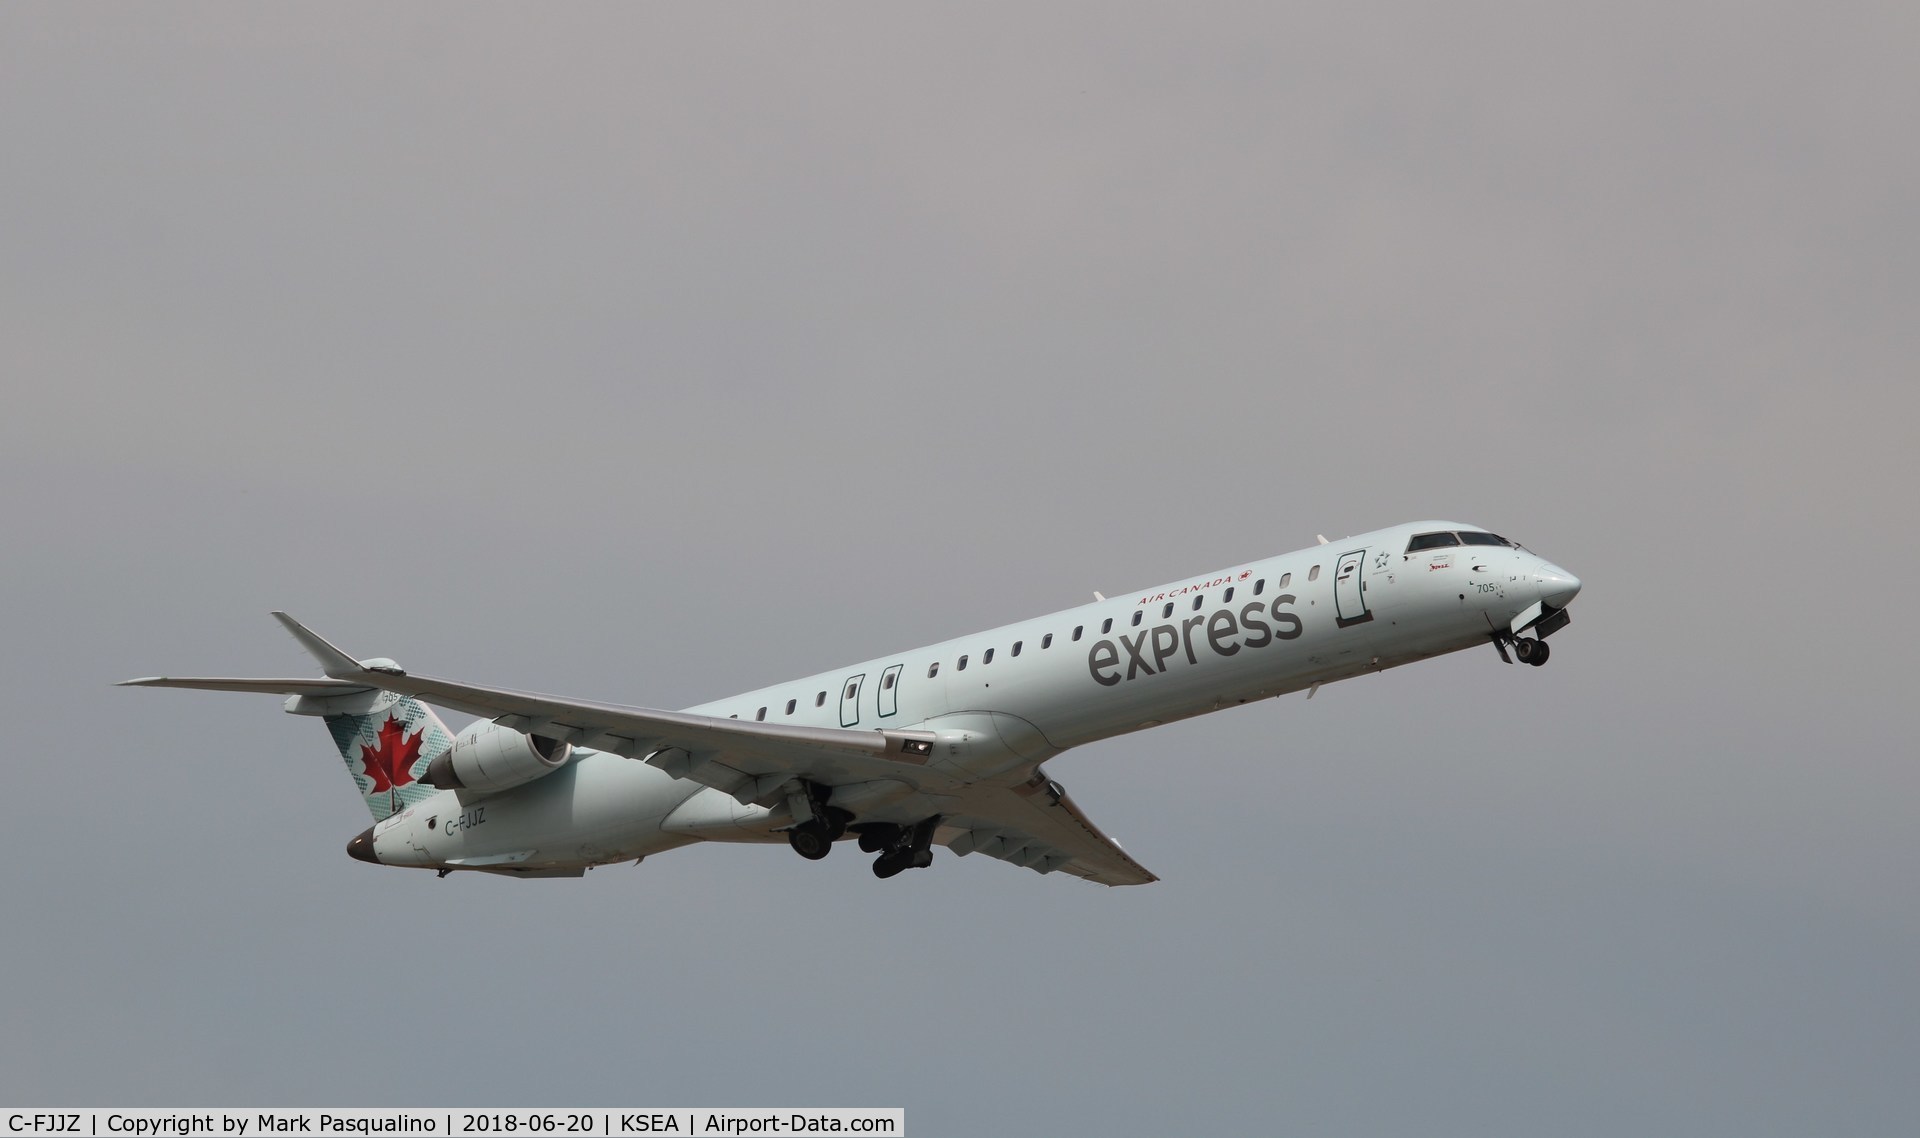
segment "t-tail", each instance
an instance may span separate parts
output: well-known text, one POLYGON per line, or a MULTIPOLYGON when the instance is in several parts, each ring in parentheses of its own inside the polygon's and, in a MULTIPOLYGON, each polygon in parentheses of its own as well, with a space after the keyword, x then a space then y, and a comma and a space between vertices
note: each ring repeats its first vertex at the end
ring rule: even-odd
MULTIPOLYGON (((153 677, 126 681, 122 686, 167 687, 285 695, 287 712, 321 717, 376 823, 437 792, 425 781, 429 764, 452 747, 453 735, 433 711, 412 697, 340 678, 297 678, 153 677)), ((391 659, 355 661, 279 612, 275 614, 329 672, 347 669, 359 674, 398 669, 391 659)))

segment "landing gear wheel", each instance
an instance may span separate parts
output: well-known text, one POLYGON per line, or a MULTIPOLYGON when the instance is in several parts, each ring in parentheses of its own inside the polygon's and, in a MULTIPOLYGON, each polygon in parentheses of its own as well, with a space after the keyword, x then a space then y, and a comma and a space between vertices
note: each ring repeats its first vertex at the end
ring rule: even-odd
POLYGON ((869 825, 861 829, 858 836, 858 847, 863 853, 878 853, 899 843, 901 836, 901 828, 896 825, 882 823, 869 825))
POLYGON ((825 830, 829 842, 837 842, 846 834, 848 825, 853 819, 854 815, 844 809, 828 806, 823 810, 825 830))
POLYGON ((1520 640, 1517 645, 1521 647, 1531 646, 1531 650, 1523 652, 1520 657, 1524 662, 1536 667, 1544 665, 1548 661, 1550 654, 1550 647, 1545 641, 1537 640, 1520 640))
POLYGON ((833 839, 827 826, 815 819, 795 826, 788 831, 789 844, 797 854, 809 860, 821 860, 831 851, 833 839))
POLYGON ((1534 660, 1537 648, 1541 646, 1541 642, 1528 638, 1516 638, 1514 642, 1514 654, 1520 662, 1531 664, 1534 660))
POLYGON ((873 871, 876 877, 883 879, 889 878, 909 868, 928 868, 932 865, 931 840, 940 821, 940 815, 934 815, 911 826, 883 825, 862 831, 861 838, 863 849, 870 838, 876 841, 876 848, 885 849, 873 863, 873 871), (879 844, 879 834, 884 834, 888 840, 883 844, 879 844))

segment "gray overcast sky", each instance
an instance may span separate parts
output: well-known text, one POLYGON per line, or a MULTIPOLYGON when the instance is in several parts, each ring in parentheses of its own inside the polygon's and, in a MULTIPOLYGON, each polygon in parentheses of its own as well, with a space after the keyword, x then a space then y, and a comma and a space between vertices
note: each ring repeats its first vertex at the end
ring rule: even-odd
POLYGON ((0 452, 8 746, 0 997, 0 1101, 60 1104, 904 1105, 914 1134, 1210 1132, 1781 1135, 1910 1133, 1920 1109, 1920 846, 1910 704, 1920 303, 1920 18, 1910 4, 1603 5, 123 6, 9 4, 0 9, 0 452), (1162 883, 1109 891, 969 857, 882 884, 852 855, 807 864, 781 848, 702 847, 561 883, 375 871, 342 852, 366 820, 324 732, 261 698, 109 689, 130 675, 306 671, 267 610, 284 606, 357 653, 475 680, 669 708, 1399 520, 1470 519, 1526 542, 1588 582, 1547 669, 1504 668, 1488 649, 1089 747, 1049 767, 1162 883))

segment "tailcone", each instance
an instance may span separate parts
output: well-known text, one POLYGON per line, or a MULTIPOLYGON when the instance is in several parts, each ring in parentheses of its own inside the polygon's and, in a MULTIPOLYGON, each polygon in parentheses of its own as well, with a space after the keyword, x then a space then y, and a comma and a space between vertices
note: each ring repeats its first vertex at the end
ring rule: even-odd
POLYGON ((373 827, 370 827, 354 837, 347 845, 346 851, 352 858, 373 864, 381 864, 375 851, 373 837, 373 827))

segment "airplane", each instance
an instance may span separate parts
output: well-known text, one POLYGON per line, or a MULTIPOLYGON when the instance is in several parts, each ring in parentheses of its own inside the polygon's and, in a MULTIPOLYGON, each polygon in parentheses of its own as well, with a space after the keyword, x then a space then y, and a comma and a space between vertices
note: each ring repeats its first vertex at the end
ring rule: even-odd
POLYGON ((283 694, 286 712, 323 719, 375 822, 347 844, 350 857, 374 864, 527 877, 578 877, 594 866, 633 861, 702 841, 781 843, 813 861, 852 839, 882 879, 931 864, 933 845, 1116 887, 1158 880, 1088 820, 1044 768, 1060 752, 1106 738, 1322 685, 1490 643, 1503 661, 1543 665, 1581 580, 1521 546, 1474 525, 1428 521, 1404 524, 1140 590, 982 632, 857 663, 677 712, 585 701, 413 675, 388 658, 355 659, 281 611, 273 614, 320 665, 321 678, 137 678, 120 685, 283 694), (426 704, 480 717, 454 732, 426 704))

